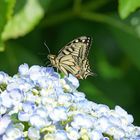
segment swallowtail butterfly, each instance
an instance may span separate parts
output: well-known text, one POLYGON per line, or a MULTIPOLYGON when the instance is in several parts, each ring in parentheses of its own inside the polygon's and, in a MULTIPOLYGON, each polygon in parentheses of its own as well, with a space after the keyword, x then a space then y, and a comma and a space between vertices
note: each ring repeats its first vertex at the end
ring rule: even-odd
POLYGON ((91 70, 89 64, 88 58, 87 58, 89 53, 89 49, 90 49, 92 43, 91 38, 92 37, 82 36, 78 38, 77 38, 70 42, 63 48, 60 50, 57 56, 55 55, 50 54, 49 53, 48 58, 50 61, 52 66, 56 67, 58 69, 63 73, 66 75, 68 75, 68 73, 70 73, 74 75, 79 79, 86 79, 89 75, 93 76, 94 74, 91 70))

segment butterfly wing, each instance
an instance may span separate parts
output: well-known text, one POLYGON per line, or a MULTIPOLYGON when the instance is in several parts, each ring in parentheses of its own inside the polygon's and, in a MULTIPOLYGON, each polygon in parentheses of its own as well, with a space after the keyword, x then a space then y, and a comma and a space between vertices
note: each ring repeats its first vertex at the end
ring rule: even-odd
POLYGON ((67 74, 70 73, 74 75, 76 75, 80 69, 80 68, 76 61, 78 59, 76 58, 72 55, 68 54, 70 55, 65 55, 62 57, 57 58, 58 63, 58 67, 60 71, 62 71, 65 75, 69 75, 67 74))
POLYGON ((89 37, 83 36, 76 39, 75 39, 69 43, 63 48, 59 51, 59 53, 57 57, 58 65, 59 63, 58 67, 63 73, 67 75, 69 73, 71 73, 81 79, 85 78, 89 75, 93 75, 90 72, 90 70, 89 63, 87 58, 91 44, 91 38, 89 37))
POLYGON ((63 55, 68 55, 70 54, 76 57, 78 57, 83 58, 88 56, 89 50, 91 46, 92 41, 91 38, 92 37, 82 36, 78 38, 77 38, 70 42, 63 48, 59 51, 58 56, 58 58, 61 57, 65 56, 63 55))
POLYGON ((91 71, 91 70, 88 59, 86 57, 84 60, 80 60, 79 63, 81 64, 79 64, 81 67, 76 76, 77 77, 80 79, 86 79, 87 76, 92 75, 90 76, 96 75, 92 72, 91 71))

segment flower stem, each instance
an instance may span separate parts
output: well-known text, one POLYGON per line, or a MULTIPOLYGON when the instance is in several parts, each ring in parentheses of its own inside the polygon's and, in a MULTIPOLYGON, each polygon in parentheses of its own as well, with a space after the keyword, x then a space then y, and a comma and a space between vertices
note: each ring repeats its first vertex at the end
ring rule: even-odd
POLYGON ((109 25, 117 28, 120 29, 125 32, 135 35, 133 29, 120 21, 118 20, 120 19, 116 19, 112 17, 111 16, 111 15, 104 14, 92 12, 81 12, 80 15, 81 18, 84 19, 97 22, 104 23, 108 24, 109 25))

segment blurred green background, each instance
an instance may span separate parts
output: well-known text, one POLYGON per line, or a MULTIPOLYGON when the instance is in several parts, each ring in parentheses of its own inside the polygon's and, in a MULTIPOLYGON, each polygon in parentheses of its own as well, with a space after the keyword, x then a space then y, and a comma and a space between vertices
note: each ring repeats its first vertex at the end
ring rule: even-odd
POLYGON ((139 11, 140 4, 140 0, 66 0, 13 0, 0 0, 0 70, 6 72, 11 75, 17 73, 18 66, 23 63, 28 63, 30 66, 36 64, 46 66, 48 51, 44 44, 45 41, 51 51, 52 54, 56 54, 67 43, 77 37, 85 35, 93 37, 93 44, 90 51, 89 59, 92 70, 98 75, 94 77, 89 77, 85 80, 80 80, 80 84, 79 90, 85 92, 88 99, 98 103, 106 104, 112 108, 116 105, 120 105, 122 107, 135 117, 135 125, 140 125, 140 108, 139 110, 140 102, 140 9, 139 11))

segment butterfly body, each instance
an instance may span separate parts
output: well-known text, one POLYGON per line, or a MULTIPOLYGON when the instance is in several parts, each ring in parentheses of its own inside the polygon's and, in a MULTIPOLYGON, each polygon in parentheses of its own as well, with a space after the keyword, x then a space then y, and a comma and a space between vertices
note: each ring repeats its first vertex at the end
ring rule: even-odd
POLYGON ((56 59, 57 58, 56 55, 52 55, 50 54, 49 53, 48 58, 53 66, 57 66, 58 62, 56 59))
POLYGON ((74 40, 69 43, 63 48, 60 50, 57 56, 55 55, 48 54, 48 59, 50 60, 51 64, 52 65, 57 68, 63 73, 66 75, 68 75, 68 73, 70 73, 74 75, 78 78, 80 79, 84 79, 88 76, 94 74, 91 71, 89 64, 89 62, 87 58, 91 44, 91 38, 89 37, 83 36, 74 40))

